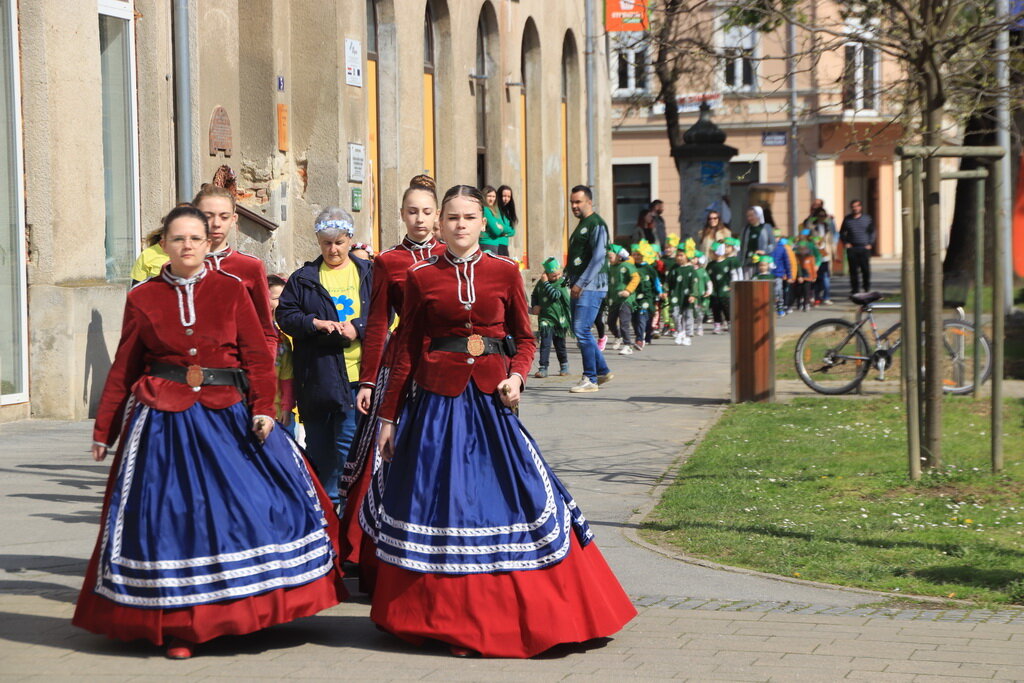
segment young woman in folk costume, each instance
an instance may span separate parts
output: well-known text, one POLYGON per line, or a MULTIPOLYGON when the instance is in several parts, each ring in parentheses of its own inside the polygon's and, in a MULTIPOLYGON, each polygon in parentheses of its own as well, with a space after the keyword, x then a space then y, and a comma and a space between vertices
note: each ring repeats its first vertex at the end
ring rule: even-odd
POLYGON ((235 197, 231 190, 211 184, 205 184, 193 199, 193 205, 206 216, 210 230, 210 247, 206 259, 209 267, 229 273, 241 280, 249 294, 258 316, 260 325, 272 354, 276 354, 278 338, 271 305, 266 271, 262 262, 259 258, 231 248, 228 244, 228 239, 237 226, 238 219, 235 197))
POLYGON ((483 198, 476 188, 459 185, 448 190, 441 207, 441 232, 446 251, 409 270, 402 313, 403 326, 380 414, 378 445, 388 470, 379 489, 376 479, 365 499, 361 520, 375 542, 379 561, 370 617, 383 629, 414 643, 430 638, 446 642, 456 656, 532 657, 560 643, 581 642, 615 633, 637 613, 595 545, 586 520, 514 413, 535 349, 523 283, 516 261, 481 251, 478 240, 484 228, 483 198))
POLYGON ((160 274, 136 286, 127 296, 121 339, 104 389, 93 433, 92 457, 101 462, 121 436, 105 493, 99 536, 72 621, 75 625, 120 640, 146 639, 167 647, 168 658, 190 658, 195 645, 226 634, 244 634, 318 612, 345 599, 335 542, 338 524, 327 498, 292 440, 273 421, 275 384, 273 362, 248 293, 237 277, 205 267, 209 241, 206 216, 191 205, 172 209, 164 221, 163 247, 170 259, 160 274))
POLYGON ((407 231, 402 242, 383 252, 374 260, 371 301, 363 342, 363 352, 356 406, 366 417, 362 420, 341 478, 341 491, 347 498, 341 525, 342 560, 360 564, 360 587, 367 592, 372 592, 373 571, 376 561, 373 544, 364 534, 359 523, 359 511, 374 471, 380 470, 380 459, 375 455, 378 423, 377 412, 387 386, 396 346, 388 343, 400 330, 401 324, 392 332, 393 320, 401 312, 407 272, 410 267, 444 251, 444 246, 435 239, 434 230, 437 219, 437 197, 433 179, 424 174, 413 178, 403 196, 401 217, 407 231))

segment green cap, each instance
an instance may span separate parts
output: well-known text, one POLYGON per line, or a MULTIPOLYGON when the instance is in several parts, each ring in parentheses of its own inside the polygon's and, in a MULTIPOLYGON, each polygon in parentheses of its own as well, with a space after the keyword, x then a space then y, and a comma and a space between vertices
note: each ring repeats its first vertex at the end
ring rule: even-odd
POLYGON ((542 264, 545 273, 553 273, 561 269, 561 266, 557 258, 553 257, 548 257, 542 264))
POLYGON ((724 239, 725 245, 735 247, 739 247, 741 243, 739 239, 731 237, 724 239))
POLYGON ((767 255, 756 255, 753 260, 757 264, 766 263, 770 267, 774 267, 774 260, 771 256, 767 255))

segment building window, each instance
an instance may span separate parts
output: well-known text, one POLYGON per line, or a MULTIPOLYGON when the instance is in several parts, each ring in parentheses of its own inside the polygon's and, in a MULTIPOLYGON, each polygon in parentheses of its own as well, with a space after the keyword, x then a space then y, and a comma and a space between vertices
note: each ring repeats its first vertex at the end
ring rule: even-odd
POLYGON ((487 163, 487 136, 486 123, 487 113, 486 90, 486 80, 488 76, 487 59, 487 29, 482 11, 478 21, 476 47, 476 57, 474 86, 476 114, 477 156, 477 181, 478 187, 484 187, 487 183, 486 173, 487 163))
POLYGON ((858 42, 845 45, 844 65, 842 81, 843 105, 846 111, 878 110, 878 87, 877 83, 878 71, 878 54, 875 49, 863 43, 858 42))
POLYGON ((614 238, 621 240, 631 240, 636 229, 640 216, 645 213, 651 201, 652 169, 651 164, 621 164, 615 163, 613 167, 614 215, 614 238))
POLYGON ((0 404, 19 403, 28 401, 27 382, 27 315, 25 269, 25 245, 19 105, 18 54, 16 37, 16 0, 1 0, 0 5, 0 110, 0 167, 3 171, 0 181, 0 404))
POLYGON ((433 14, 428 3, 425 13, 424 26, 424 45, 423 112, 424 155, 423 168, 425 173, 432 176, 436 176, 435 92, 435 59, 434 26, 433 14))
POLYGON ((747 27, 732 27, 722 31, 722 52, 721 65, 723 82, 726 89, 736 91, 753 91, 757 89, 756 58, 756 52, 758 39, 757 32, 747 27))
POLYGON ((379 250, 382 243, 380 213, 380 179, 379 112, 378 47, 378 24, 376 0, 366 0, 366 47, 367 63, 364 82, 366 88, 368 152, 369 158, 372 201, 372 218, 371 241, 375 250, 379 250))
POLYGON ((131 269, 139 249, 139 223, 137 137, 137 118, 135 86, 133 11, 130 3, 117 0, 100 0, 99 5, 99 28, 104 178, 106 278, 110 281, 129 281, 131 269))
POLYGON ((649 41, 646 33, 637 32, 610 33, 610 50, 613 97, 623 98, 646 94, 650 91, 651 75, 650 61, 648 57, 649 41))

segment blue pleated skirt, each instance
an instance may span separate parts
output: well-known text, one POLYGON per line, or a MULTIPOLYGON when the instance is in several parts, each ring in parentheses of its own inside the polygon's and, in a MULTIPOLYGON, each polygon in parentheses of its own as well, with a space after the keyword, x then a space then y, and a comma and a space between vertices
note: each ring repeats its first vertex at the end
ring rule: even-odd
POLYGON ((300 450, 282 428, 274 429, 262 445, 249 430, 249 414, 243 402, 223 409, 208 409, 197 403, 183 412, 165 412, 142 405, 134 406, 124 430, 124 449, 116 479, 109 491, 109 506, 101 538, 94 592, 116 603, 137 608, 168 609, 232 600, 310 583, 332 572, 335 557, 324 512, 300 450))
POLYGON ((575 533, 584 547, 594 536, 571 496, 544 460, 536 444, 516 416, 494 395, 484 394, 471 383, 461 395, 450 398, 420 389, 409 401, 398 424, 395 454, 389 466, 376 459, 374 476, 360 512, 360 523, 375 542, 379 560, 419 573, 464 574, 540 569, 558 563, 570 552, 570 534, 575 533))

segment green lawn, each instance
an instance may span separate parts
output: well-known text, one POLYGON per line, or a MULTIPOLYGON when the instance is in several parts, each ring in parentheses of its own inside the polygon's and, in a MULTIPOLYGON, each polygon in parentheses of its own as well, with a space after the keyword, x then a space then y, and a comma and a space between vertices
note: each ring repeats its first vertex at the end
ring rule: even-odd
POLYGON ((714 561, 782 575, 851 586, 913 594, 971 599, 984 603, 1024 603, 1024 448, 1024 400, 1006 402, 1006 469, 1000 476, 988 473, 988 403, 958 396, 947 398, 944 409, 946 466, 915 484, 906 479, 904 411, 898 395, 854 401, 815 396, 785 404, 746 404, 731 407, 684 465, 642 531, 647 538, 714 561))

